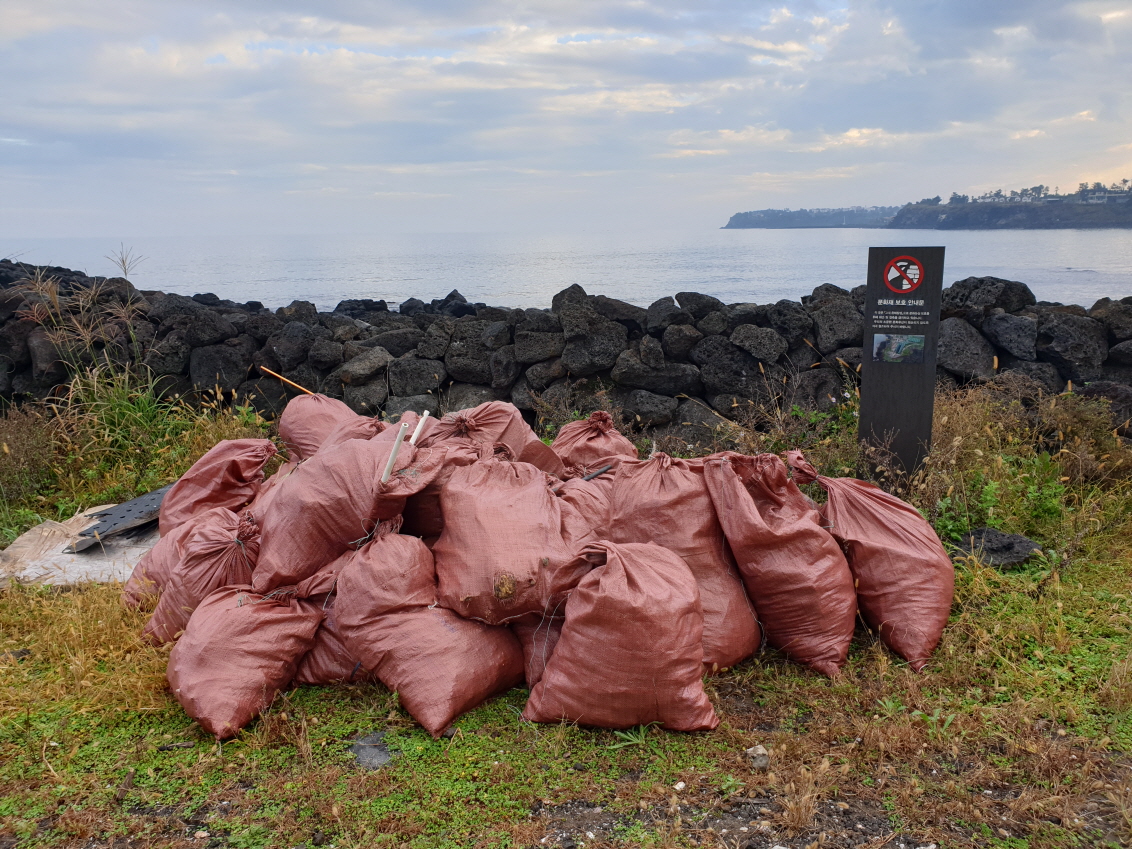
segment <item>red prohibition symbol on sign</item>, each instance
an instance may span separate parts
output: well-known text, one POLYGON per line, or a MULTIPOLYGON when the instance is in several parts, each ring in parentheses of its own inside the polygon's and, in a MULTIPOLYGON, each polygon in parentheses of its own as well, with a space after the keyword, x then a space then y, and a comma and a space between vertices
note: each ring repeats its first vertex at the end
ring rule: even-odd
POLYGON ((924 269, 920 261, 910 256, 900 256, 889 261, 884 270, 884 281, 888 289, 897 294, 909 294, 919 287, 923 279, 924 269))

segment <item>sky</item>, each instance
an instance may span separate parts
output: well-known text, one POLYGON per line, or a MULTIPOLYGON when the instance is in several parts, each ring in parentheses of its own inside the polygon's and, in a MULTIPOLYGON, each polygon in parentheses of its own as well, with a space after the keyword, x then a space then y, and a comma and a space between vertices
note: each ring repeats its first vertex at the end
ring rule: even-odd
POLYGON ((1052 2, 1045 0, 924 0, 917 2, 557 0, 504 3, 490 0, 340 0, 218 3, 207 0, 4 0, 0 5, 0 233, 10 237, 524 231, 717 228, 734 212, 754 209, 898 204, 938 194, 1118 180, 1132 175, 1132 2, 1052 2))

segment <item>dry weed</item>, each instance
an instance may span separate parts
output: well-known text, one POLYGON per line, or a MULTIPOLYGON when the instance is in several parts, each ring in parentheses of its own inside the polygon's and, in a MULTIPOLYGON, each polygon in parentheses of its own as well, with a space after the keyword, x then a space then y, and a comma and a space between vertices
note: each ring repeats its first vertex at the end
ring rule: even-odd
POLYGON ((4 602, 0 607, 0 633, 3 637, 0 665, 0 713, 12 716, 41 709, 44 703, 66 703, 89 709, 124 709, 140 711, 162 709, 169 703, 163 691, 167 651, 150 646, 139 638, 147 614, 124 608, 119 602, 120 585, 90 585, 71 591, 47 587, 12 587, 3 591, 4 602), (17 660, 7 653, 22 650, 31 653, 17 660))
POLYGON ((50 428, 41 409, 29 405, 9 410, 0 419, 0 498, 10 504, 34 494, 50 478, 53 448, 50 428))
POLYGON ((1132 783, 1123 782, 1105 794, 1105 798, 1112 807, 1117 819, 1119 827, 1119 836, 1132 844, 1132 783))
POLYGON ((1132 654, 1124 659, 1114 663, 1105 681, 1098 692, 1098 702, 1109 710, 1115 713, 1120 713, 1132 710, 1132 654))

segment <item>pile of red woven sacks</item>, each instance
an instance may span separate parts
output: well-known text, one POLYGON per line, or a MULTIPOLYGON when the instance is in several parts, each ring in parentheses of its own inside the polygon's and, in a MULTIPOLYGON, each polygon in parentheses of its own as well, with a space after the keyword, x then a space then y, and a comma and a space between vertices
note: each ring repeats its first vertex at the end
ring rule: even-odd
POLYGON ((288 460, 265 481, 264 468, 277 452, 269 439, 223 441, 196 463, 165 497, 160 516, 161 539, 136 568, 122 595, 128 605, 157 604, 143 634, 154 644, 174 643, 167 670, 171 691, 188 713, 217 738, 232 737, 289 686, 381 681, 428 732, 439 736, 460 715, 498 693, 525 684, 530 690, 525 719, 618 728, 656 722, 672 730, 711 730, 719 721, 702 685, 703 674, 734 666, 767 644, 832 677, 844 666, 858 613, 889 647, 918 670, 927 662, 949 617, 954 571, 936 535, 915 509, 866 482, 820 477, 796 451, 789 454, 794 479, 779 456, 722 453, 689 461, 658 453, 643 461, 604 411, 563 427, 551 447, 544 444, 509 403, 492 402, 436 420, 407 413, 397 425, 357 415, 339 402, 316 394, 290 401, 278 425, 288 460), (794 483, 816 481, 829 493, 821 513, 794 483))

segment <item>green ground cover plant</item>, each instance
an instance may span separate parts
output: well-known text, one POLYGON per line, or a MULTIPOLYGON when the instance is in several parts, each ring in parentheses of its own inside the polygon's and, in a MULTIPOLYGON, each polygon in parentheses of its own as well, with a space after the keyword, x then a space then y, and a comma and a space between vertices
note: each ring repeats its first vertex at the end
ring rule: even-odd
MULTIPOLYGON (((138 640, 145 613, 121 608, 116 586, 0 590, 0 847, 203 846, 228 847, 516 847, 583 844, 588 847, 961 846, 1009 847, 1122 846, 1132 840, 1132 480, 1132 451, 1114 432, 1104 404, 1072 395, 1049 396, 1025 382, 1000 378, 985 386, 938 394, 934 447, 922 474, 907 482, 887 473, 882 457, 862 454, 855 441, 855 397, 827 414, 772 407, 720 426, 718 443, 752 453, 798 447, 827 475, 868 470, 919 508, 949 544, 981 524, 1026 534, 1042 545, 1042 554, 1014 571, 991 570, 976 557, 960 557, 952 618, 931 665, 917 675, 861 629, 841 678, 825 680, 770 650, 704 681, 723 723, 711 734, 672 734, 652 726, 616 731, 522 723, 526 690, 515 690, 459 719, 450 738, 432 741, 399 707, 396 696, 378 685, 294 689, 233 740, 218 745, 186 716, 164 687, 166 652, 138 640), (394 761, 375 773, 360 769, 347 749, 356 738, 383 730, 394 761), (768 749, 769 767, 759 770, 744 752, 757 744, 768 749)), ((41 517, 66 518, 81 508, 131 497, 173 480, 218 439, 272 434, 250 411, 158 400, 151 383, 97 371, 84 376, 50 406, 9 411, 0 422, 0 483, 6 493, 0 519, 6 541, 41 517)), ((581 410, 546 407, 541 435, 548 437, 581 410)))

